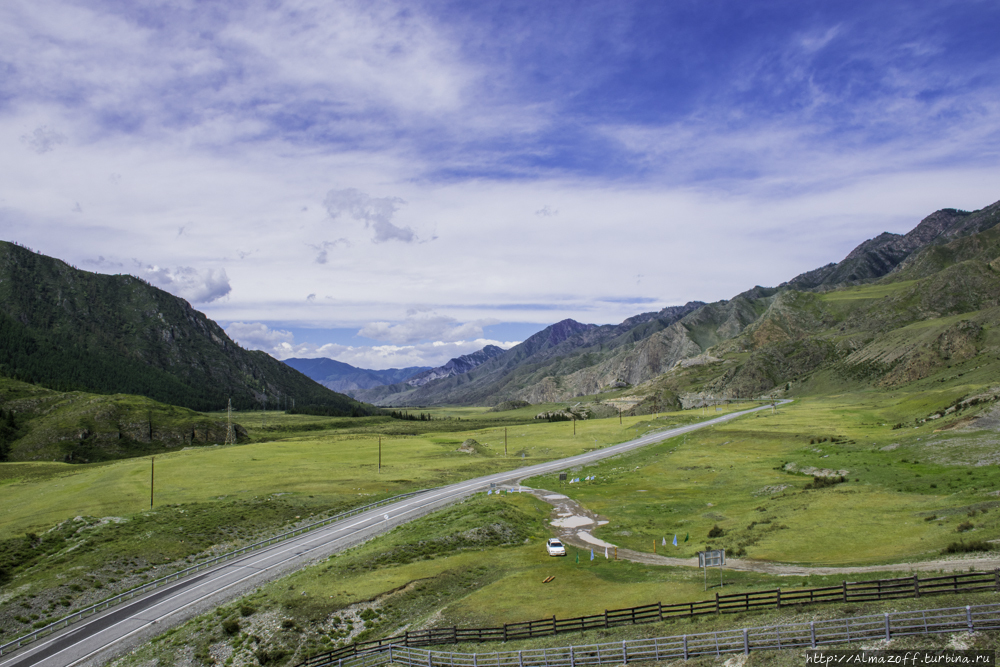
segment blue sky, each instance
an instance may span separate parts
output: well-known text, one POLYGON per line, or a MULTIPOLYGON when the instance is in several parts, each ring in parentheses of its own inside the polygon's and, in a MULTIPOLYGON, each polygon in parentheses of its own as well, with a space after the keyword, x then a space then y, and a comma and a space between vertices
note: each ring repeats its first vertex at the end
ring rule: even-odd
POLYGON ((939 207, 977 209, 1000 199, 1000 6, 993 2, 433 2, 87 2, 9 0, 0 7, 0 236, 89 270, 138 275, 194 303, 244 344, 279 356, 327 356, 368 368, 436 365, 489 343, 509 345, 564 317, 603 324, 690 300, 724 300, 756 284, 773 285, 845 255, 858 243, 883 231, 904 232, 939 207))

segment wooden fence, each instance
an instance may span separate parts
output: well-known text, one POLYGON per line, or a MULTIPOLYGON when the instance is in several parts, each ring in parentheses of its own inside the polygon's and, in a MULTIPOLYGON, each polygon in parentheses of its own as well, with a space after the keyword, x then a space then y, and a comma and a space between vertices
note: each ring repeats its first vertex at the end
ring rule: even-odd
POLYGON ((702 615, 744 612, 766 607, 779 609, 783 606, 824 602, 859 602, 918 597, 935 594, 986 591, 1000 591, 1000 569, 989 572, 962 573, 923 578, 917 576, 861 582, 844 582, 837 586, 785 591, 779 589, 722 595, 717 593, 714 599, 670 605, 659 603, 618 610, 607 610, 602 614, 566 619, 548 618, 488 628, 438 628, 411 632, 384 639, 355 643, 310 657, 295 667, 317 667, 336 664, 349 658, 394 647, 421 647, 469 642, 504 641, 552 636, 562 633, 663 621, 667 619, 702 615))
POLYGON ((728 653, 749 653, 754 650, 804 648, 815 648, 826 645, 843 645, 862 640, 883 639, 912 635, 1000 630, 1000 604, 986 605, 887 613, 878 615, 730 630, 587 645, 486 653, 465 653, 433 651, 393 644, 371 649, 353 656, 302 663, 315 666, 332 665, 339 667, 377 667, 392 664, 408 667, 560 667, 619 666, 634 662, 674 660, 706 655, 721 656, 728 653))

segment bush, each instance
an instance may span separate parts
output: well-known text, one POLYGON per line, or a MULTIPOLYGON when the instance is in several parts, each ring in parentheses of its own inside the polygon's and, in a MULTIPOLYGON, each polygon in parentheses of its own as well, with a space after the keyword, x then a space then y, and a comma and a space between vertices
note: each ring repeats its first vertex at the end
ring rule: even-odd
POLYGON ((228 635, 233 635, 239 632, 240 628, 239 622, 234 619, 228 619, 222 623, 222 628, 224 632, 228 635))
POLYGON ((831 487, 847 481, 844 476, 834 477, 828 477, 818 476, 813 478, 813 481, 806 485, 803 489, 819 489, 831 487))
POLYGON ((242 604, 240 607, 240 614, 244 617, 248 617, 252 615, 256 612, 256 608, 250 605, 246 604, 242 604))
POLYGON ((969 521, 964 521, 956 527, 956 532, 965 532, 973 529, 974 525, 969 521))
POLYGON ((719 525, 714 525, 712 529, 709 531, 708 536, 710 538, 716 538, 721 537, 725 535, 725 530, 718 526, 719 525))
POLYGON ((966 542, 962 541, 950 543, 942 552, 944 554, 950 554, 987 551, 992 551, 992 545, 981 540, 966 542))

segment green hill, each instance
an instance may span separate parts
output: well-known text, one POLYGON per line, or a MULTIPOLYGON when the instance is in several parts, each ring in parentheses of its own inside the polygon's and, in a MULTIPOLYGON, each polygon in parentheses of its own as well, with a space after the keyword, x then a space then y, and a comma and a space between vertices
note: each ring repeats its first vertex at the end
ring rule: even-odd
POLYGON ((223 410, 231 397, 234 408, 248 409, 265 404, 272 407, 322 406, 326 412, 339 415, 370 414, 372 408, 328 389, 262 352, 245 350, 231 340, 219 326, 185 301, 132 276, 97 274, 76 269, 63 262, 6 242, 0 242, 0 374, 58 390, 139 395, 195 410, 223 410))
MULTIPOLYGON (((82 392, 60 392, 6 378, 0 380, 0 461, 58 461, 70 463, 85 463, 159 453, 184 447, 225 443, 227 424, 185 408, 162 404, 144 397, 129 395, 101 395, 82 392)), ((244 428, 234 424, 234 433, 239 441, 248 436, 244 428)))

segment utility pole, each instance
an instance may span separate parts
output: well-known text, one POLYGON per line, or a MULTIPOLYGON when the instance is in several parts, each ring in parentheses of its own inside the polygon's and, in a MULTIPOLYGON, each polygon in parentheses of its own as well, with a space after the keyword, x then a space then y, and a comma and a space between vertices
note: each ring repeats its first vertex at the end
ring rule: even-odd
POLYGON ((622 425, 622 410, 620 406, 619 408, 619 413, 620 425, 622 425))
POLYGON ((382 452, 381 443, 381 437, 379 437, 378 440, 378 470, 380 473, 381 467, 381 450, 382 452))
POLYGON ((150 509, 153 510, 154 498, 154 485, 155 459, 155 455, 151 459, 151 486, 150 505, 150 509))
POLYGON ((231 418, 231 399, 230 397, 227 407, 227 430, 224 444, 229 445, 237 444, 231 418))
POLYGON ((504 432, 504 440, 505 458, 507 457, 508 453, 507 431, 507 427, 505 427, 504 432))
POLYGON ((573 422, 573 434, 575 437, 576 433, 576 420, 575 415, 572 420, 573 422))

